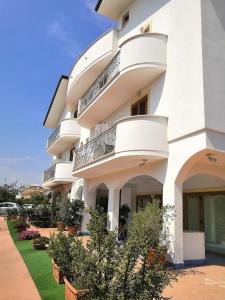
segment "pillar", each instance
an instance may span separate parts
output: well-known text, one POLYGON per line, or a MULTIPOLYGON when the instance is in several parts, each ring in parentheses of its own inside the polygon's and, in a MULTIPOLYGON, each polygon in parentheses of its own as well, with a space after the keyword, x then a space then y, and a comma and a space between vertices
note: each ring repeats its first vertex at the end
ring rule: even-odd
POLYGON ((163 206, 169 205, 174 206, 175 212, 175 216, 169 227, 170 239, 170 261, 174 264, 176 268, 181 268, 184 266, 183 245, 183 201, 182 184, 178 184, 171 180, 167 180, 164 184, 163 191, 163 206))
POLYGON ((119 222, 119 204, 120 194, 120 190, 116 190, 112 188, 109 189, 108 204, 108 229, 112 231, 113 230, 117 228, 118 228, 119 222))
MULTIPOLYGON (((95 208, 96 202, 96 189, 95 191, 91 190, 88 189, 88 187, 87 183, 84 183, 83 192, 82 200, 84 201, 85 205, 85 209, 94 208, 95 208)), ((89 213, 85 212, 82 219, 81 230, 83 233, 87 233, 88 232, 87 227, 88 222, 89 224, 90 217, 89 213)))

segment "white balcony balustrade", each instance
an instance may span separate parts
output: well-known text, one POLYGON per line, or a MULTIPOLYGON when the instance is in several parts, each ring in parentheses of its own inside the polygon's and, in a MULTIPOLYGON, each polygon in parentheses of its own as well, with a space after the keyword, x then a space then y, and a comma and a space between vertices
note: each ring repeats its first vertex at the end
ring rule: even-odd
POLYGON ((86 144, 74 152, 73 169, 73 175, 75 176, 87 178, 94 176, 100 176, 112 172, 134 167, 143 162, 146 164, 155 161, 165 159, 168 155, 167 132, 167 118, 156 116, 134 116, 122 119, 115 124, 114 126, 86 144))
POLYGON ((76 142, 80 137, 80 127, 77 121, 77 119, 63 119, 60 124, 50 136, 47 143, 47 152, 52 155, 57 155, 60 153, 72 144, 76 142))

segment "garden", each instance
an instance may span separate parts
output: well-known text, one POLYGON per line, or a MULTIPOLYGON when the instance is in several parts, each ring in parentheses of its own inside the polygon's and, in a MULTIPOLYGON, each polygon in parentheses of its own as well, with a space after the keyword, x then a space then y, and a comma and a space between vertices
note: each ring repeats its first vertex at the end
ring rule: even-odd
POLYGON ((43 300, 64 299, 68 300, 85 299, 133 300, 156 299, 163 299, 163 290, 176 279, 176 274, 166 262, 166 255, 168 251, 170 237, 168 231, 168 227, 173 218, 173 209, 169 207, 161 209, 150 203, 142 210, 132 213, 131 223, 128 228, 126 238, 122 241, 118 239, 118 230, 111 231, 107 230, 107 215, 102 208, 91 209, 85 212, 90 214, 90 220, 87 226, 90 235, 87 243, 84 244, 80 235, 80 226, 84 209, 82 201, 76 200, 71 202, 61 203, 55 206, 53 211, 43 207, 30 215, 24 212, 16 217, 12 214, 8 215, 8 226, 14 242, 26 264, 43 300), (29 229, 31 223, 43 226, 51 224, 53 217, 59 229, 49 237, 41 236, 38 231, 29 229))

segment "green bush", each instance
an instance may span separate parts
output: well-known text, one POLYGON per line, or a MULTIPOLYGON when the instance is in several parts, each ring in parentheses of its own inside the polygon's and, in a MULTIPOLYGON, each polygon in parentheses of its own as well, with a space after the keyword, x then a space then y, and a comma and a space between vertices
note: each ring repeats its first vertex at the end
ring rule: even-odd
POLYGON ((157 299, 163 299, 162 292, 172 281, 176 279, 176 275, 174 271, 166 266, 161 258, 165 254, 165 250, 168 246, 170 238, 168 231, 169 222, 173 219, 173 210, 169 207, 161 209, 152 204, 148 204, 143 210, 133 214, 126 242, 121 244, 117 242, 117 229, 111 232, 106 229, 107 217, 101 208, 94 210, 89 210, 91 217, 88 227, 90 234, 90 238, 86 248, 83 245, 77 238, 68 237, 63 233, 54 236, 50 244, 50 254, 54 259, 69 281, 73 284, 76 289, 87 289, 90 291, 84 297, 84 299, 132 300, 157 299), (150 262, 149 257, 149 249, 153 249, 157 252, 155 256, 150 262))

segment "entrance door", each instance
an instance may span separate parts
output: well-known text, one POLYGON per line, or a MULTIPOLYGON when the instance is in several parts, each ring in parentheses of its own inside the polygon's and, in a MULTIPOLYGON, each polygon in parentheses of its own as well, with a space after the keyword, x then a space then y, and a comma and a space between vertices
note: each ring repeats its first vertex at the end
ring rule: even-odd
POLYGON ((201 195, 191 194, 186 194, 185 196, 184 194, 183 210, 184 230, 189 231, 195 231, 199 232, 200 231, 204 231, 204 218, 203 199, 201 195))

